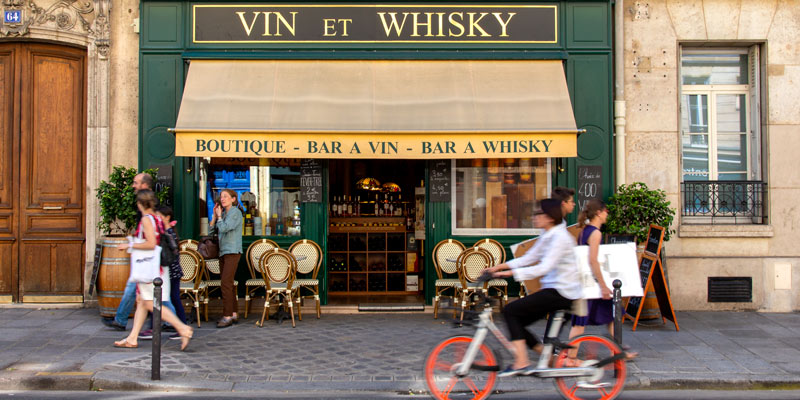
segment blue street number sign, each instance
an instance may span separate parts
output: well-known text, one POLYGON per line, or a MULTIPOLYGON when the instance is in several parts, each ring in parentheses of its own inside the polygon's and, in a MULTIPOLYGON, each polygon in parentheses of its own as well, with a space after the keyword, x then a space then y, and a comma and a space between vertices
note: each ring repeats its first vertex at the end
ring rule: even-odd
POLYGON ((4 11, 3 16, 4 14, 4 23, 17 23, 21 22, 22 19, 21 10, 7 10, 9 11, 4 11))

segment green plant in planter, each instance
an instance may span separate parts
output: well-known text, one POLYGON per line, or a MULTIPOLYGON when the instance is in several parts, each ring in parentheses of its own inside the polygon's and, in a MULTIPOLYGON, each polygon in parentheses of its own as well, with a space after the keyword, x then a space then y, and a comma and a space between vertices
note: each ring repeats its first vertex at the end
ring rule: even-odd
MULTIPOLYGON (((132 185, 134 177, 138 174, 137 169, 120 166, 115 166, 107 181, 101 181, 98 188, 97 197, 100 203, 100 220, 97 227, 106 235, 127 235, 135 228, 136 220, 136 213, 135 194, 132 185)), ((168 186, 155 193, 160 203, 166 201, 168 194, 168 186)), ((157 169, 149 169, 142 171, 151 175, 155 181, 157 169)))
POLYGON ((666 198, 664 190, 651 190, 643 182, 635 182, 629 185, 620 185, 616 193, 609 200, 608 205, 609 213, 606 224, 607 233, 635 235, 637 243, 645 243, 650 223, 665 227, 665 241, 669 240, 674 230, 669 229, 674 218, 675 210, 669 207, 670 203, 666 198))

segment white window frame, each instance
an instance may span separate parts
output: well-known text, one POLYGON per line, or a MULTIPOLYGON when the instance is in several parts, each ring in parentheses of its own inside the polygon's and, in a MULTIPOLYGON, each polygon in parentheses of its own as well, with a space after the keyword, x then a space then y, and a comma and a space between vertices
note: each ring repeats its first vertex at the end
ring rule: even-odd
MULTIPOLYGON (((683 100, 683 96, 696 95, 706 95, 708 99, 708 124, 709 128, 707 133, 694 133, 681 131, 681 140, 684 136, 699 135, 708 135, 709 140, 708 147, 708 164, 709 162, 708 181, 714 181, 719 180, 718 161, 719 157, 717 144, 719 135, 728 135, 743 134, 749 139, 745 141, 745 149, 747 157, 745 161, 746 165, 745 180, 749 180, 752 176, 751 165, 751 158, 753 155, 751 149, 751 140, 749 140, 752 131, 751 124, 751 110, 749 98, 749 85, 687 85, 683 87, 689 87, 693 88, 689 90, 683 89, 681 95, 681 103, 683 100), (717 120, 718 116, 716 110, 718 95, 743 95, 745 100, 744 108, 748 111, 745 116, 745 126, 748 127, 748 132, 742 132, 738 133, 728 132, 720 134, 717 130, 717 120)), ((684 177, 686 173, 682 169, 681 178, 685 182, 684 177)), ((683 165, 683 149, 681 146, 681 159, 683 165)))
MULTIPOLYGON (((457 228, 457 212, 456 208, 457 202, 456 195, 457 197, 456 184, 456 160, 451 158, 451 180, 452 184, 451 197, 451 229, 452 235, 467 236, 523 236, 527 235, 536 236, 543 234, 543 229, 534 228, 530 229, 518 228, 505 228, 501 229, 495 228, 457 228)), ((545 162, 547 181, 547 193, 552 193, 552 158, 546 158, 545 162)))
MULTIPOLYGON (((761 113, 760 88, 761 63, 758 44, 739 47, 714 48, 687 46, 682 46, 678 64, 679 70, 678 78, 680 83, 678 100, 682 106, 683 95, 700 95, 704 94, 708 96, 709 122, 709 147, 708 152, 709 174, 708 181, 719 181, 718 168, 716 95, 724 94, 744 95, 747 112, 745 116, 747 129, 746 136, 746 175, 745 180, 757 181, 762 180, 761 151, 761 138, 760 117, 761 113), (683 84, 683 73, 680 68, 685 54, 725 54, 738 53, 748 55, 748 84, 720 85, 695 85, 683 84)), ((681 182, 692 182, 684 180, 683 155, 682 141, 684 136, 692 133, 684 132, 681 126, 683 115, 679 114, 679 140, 681 160, 680 175, 681 182)), ((677 109, 681 113, 681 105, 677 109)))

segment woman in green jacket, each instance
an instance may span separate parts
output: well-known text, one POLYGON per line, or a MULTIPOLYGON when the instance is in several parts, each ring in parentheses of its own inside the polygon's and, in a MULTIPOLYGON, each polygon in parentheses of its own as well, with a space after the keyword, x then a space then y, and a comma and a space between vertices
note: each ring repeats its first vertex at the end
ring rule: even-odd
POLYGON ((212 220, 210 221, 211 233, 217 232, 219 239, 219 258, 221 273, 221 288, 223 308, 223 316, 217 323, 217 328, 224 328, 238 322, 237 304, 233 284, 236 271, 242 252, 242 230, 243 218, 236 192, 230 189, 223 189, 220 195, 219 202, 214 208, 212 220))

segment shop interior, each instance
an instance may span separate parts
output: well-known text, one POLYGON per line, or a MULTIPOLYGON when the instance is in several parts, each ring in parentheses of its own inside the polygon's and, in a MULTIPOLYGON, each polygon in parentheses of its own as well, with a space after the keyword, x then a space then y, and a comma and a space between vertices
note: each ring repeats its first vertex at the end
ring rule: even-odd
POLYGON ((422 243, 424 236, 424 186, 425 162, 420 160, 329 160, 329 189, 328 284, 329 304, 422 302, 422 278, 424 274, 422 243))

